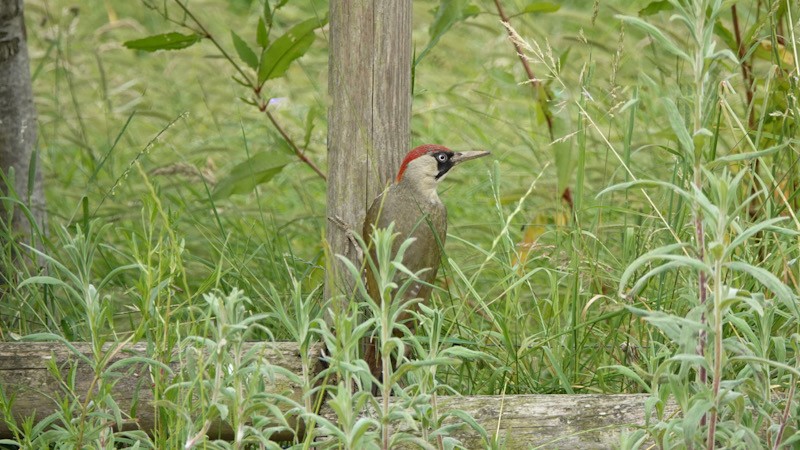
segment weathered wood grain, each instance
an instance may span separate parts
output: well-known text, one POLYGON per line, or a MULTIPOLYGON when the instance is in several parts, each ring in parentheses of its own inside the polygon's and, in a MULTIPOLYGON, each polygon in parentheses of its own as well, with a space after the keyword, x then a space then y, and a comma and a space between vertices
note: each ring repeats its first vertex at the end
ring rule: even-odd
MULTIPOLYGON (((458 409, 470 413, 503 448, 515 449, 519 448, 608 449, 618 446, 621 433, 625 430, 645 423, 644 404, 647 395, 599 395, 527 395, 505 396, 439 397, 439 406, 445 410, 458 409)), ((463 428, 456 436, 469 448, 482 448, 480 437, 472 429, 463 428)))
MULTIPOLYGON (((59 409, 58 399, 76 396, 83 402, 92 387, 95 376, 90 366, 64 345, 59 343, 0 343, 0 384, 7 399, 14 397, 12 407, 13 414, 18 422, 24 418, 32 416, 38 421, 59 409), (50 373, 50 366, 54 364, 65 378, 73 366, 76 370, 74 388, 67 388, 50 373)), ((120 371, 125 375, 114 379, 113 397, 123 412, 132 416, 126 428, 138 428, 149 432, 155 427, 156 409, 153 405, 152 379, 150 369, 142 364, 134 364, 120 371)), ((302 367, 297 345, 293 343, 247 343, 245 350, 259 346, 264 363, 283 367, 294 373, 301 373, 302 367)), ((133 344, 118 348, 108 345, 103 347, 103 353, 113 352, 105 367, 125 358, 147 355, 146 344, 133 344)), ((302 388, 286 378, 278 375, 272 384, 265 386, 269 392, 282 393, 296 401, 302 402, 302 388)), ((217 425, 210 428, 215 436, 233 437, 230 429, 217 425)), ((91 345, 86 343, 73 343, 78 352, 92 358, 91 345)), ((0 438, 11 437, 7 422, 0 420, 0 438)), ((174 356, 168 364, 175 372, 180 370, 178 359, 174 356)))
MULTIPOLYGON (((375 197, 395 174, 409 146, 411 105, 411 63, 412 53, 411 34, 412 2, 408 0, 353 0, 331 2, 330 17, 329 88, 331 103, 329 110, 327 217, 342 220, 344 227, 328 222, 326 237, 332 255, 342 255, 355 262, 357 254, 346 236, 347 229, 360 234, 366 209, 375 197)), ((350 277, 339 261, 328 261, 329 276, 325 288, 326 298, 351 292, 350 277)))
MULTIPOLYGON (((439 396, 437 401, 440 413, 457 408, 471 415, 505 448, 531 448, 598 449, 613 448, 623 430, 632 426, 644 424, 644 402, 647 395, 528 395, 506 396, 439 396)), ((0 343, 0 384, 6 396, 14 395, 13 414, 19 419, 33 415, 38 421, 57 410, 57 399, 72 395, 85 400, 94 376, 90 368, 61 343, 0 343), (64 375, 71 366, 76 368, 74 387, 71 394, 49 371, 51 363, 64 375)), ((113 398, 127 414, 138 399, 138 405, 128 425, 150 432, 155 426, 156 409, 152 404, 153 397, 151 376, 148 367, 135 366, 115 383, 113 398)), ((279 365, 299 375, 301 366, 297 345, 293 343, 250 343, 246 348, 261 347, 265 363, 279 365)), ((127 357, 148 355, 145 344, 132 344, 116 350, 110 346, 104 346, 104 352, 114 352, 110 364, 127 357)), ((267 389, 271 392, 289 393, 289 397, 301 403, 301 389, 287 379, 279 377, 267 389)), ((483 448, 480 435, 464 426, 454 434, 468 448, 483 448)), ((231 439, 232 431, 217 424, 210 429, 213 435, 231 439)), ((89 344, 75 343, 75 349, 89 357, 92 353, 89 344)), ((10 437, 8 425, 0 420, 0 438, 10 437)), ((176 371, 180 370, 179 362, 173 360, 169 365, 176 371)), ((329 411, 322 414, 331 420, 336 420, 329 411)), ((288 436, 275 436, 282 440, 288 436)))
MULTIPOLYGON (((450 411, 460 410, 469 414, 486 430, 487 434, 500 448, 513 449, 576 449, 587 450, 615 448, 619 446, 621 434, 645 423, 644 405, 647 394, 585 394, 581 395, 524 395, 502 396, 438 396, 437 401, 440 416, 450 411)), ((466 449, 488 448, 487 444, 478 432, 464 425, 448 435, 459 440, 466 449)), ((335 421, 335 415, 330 411, 324 411, 325 418, 335 421)), ((445 420, 445 424, 453 424, 457 421, 452 417, 445 420)), ((330 437, 323 435, 318 439, 324 443, 330 437)), ((675 409, 668 406, 668 413, 675 409)))
MULTIPOLYGON (((23 209, 9 201, 0 202, 0 212, 5 222, 10 216, 12 229, 3 236, 18 236, 18 242, 32 243, 31 229, 45 229, 45 200, 42 181, 42 172, 40 168, 31 173, 31 162, 38 165, 38 153, 35 153, 37 141, 37 119, 32 89, 30 60, 28 50, 23 9, 25 2, 21 0, 5 0, 0 3, 0 170, 4 175, 4 179, 12 180, 13 185, 8 187, 7 182, 0 182, 0 195, 17 199, 31 212, 29 216, 23 213, 23 209), (34 180, 29 180, 29 175, 33 175, 34 180)), ((4 273, 16 273, 15 267, 5 267, 4 273)), ((12 262, 20 263, 29 261, 20 259, 12 262)))

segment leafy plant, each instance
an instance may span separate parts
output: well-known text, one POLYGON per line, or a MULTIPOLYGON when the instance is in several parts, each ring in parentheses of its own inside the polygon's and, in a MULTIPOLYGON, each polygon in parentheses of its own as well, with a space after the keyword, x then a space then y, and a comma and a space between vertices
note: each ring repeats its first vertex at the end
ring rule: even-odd
MULTIPOLYGON (((405 367, 391 391, 389 428, 426 447, 456 447, 454 426, 471 426, 485 447, 502 445, 502 437, 473 425, 465 411, 448 413, 439 406, 442 394, 647 393, 648 423, 625 437, 622 447, 707 447, 712 414, 716 414, 713 444, 787 449, 797 443, 797 206, 797 5, 784 1, 706 3, 702 14, 692 2, 659 1, 635 6, 616 0, 583 3, 503 2, 514 38, 543 90, 553 119, 553 137, 546 131, 541 100, 512 45, 498 45, 507 34, 493 1, 449 2, 415 2, 414 30, 422 50, 453 16, 457 18, 415 67, 413 140, 492 150, 497 160, 489 176, 454 173, 444 198, 452 217, 446 256, 429 310, 423 308, 417 333, 399 340, 422 360, 448 363, 405 367)), ((26 2, 44 170, 49 183, 52 236, 42 229, 42 269, 17 268, 6 275, 0 312, 0 339, 13 340, 43 332, 69 339, 93 340, 92 349, 136 340, 146 346, 160 418, 149 437, 141 430, 121 432, 112 425, 132 412, 113 407, 115 379, 122 371, 103 363, 106 353, 87 354, 99 389, 87 405, 71 394, 74 366, 53 368, 53 377, 65 386, 54 414, 41 422, 13 419, 14 435, 3 446, 75 446, 82 428, 84 446, 167 448, 193 443, 217 449, 236 445, 199 434, 209 419, 239 430, 251 446, 275 447, 267 438, 285 437, 285 447, 381 448, 383 403, 368 392, 385 380, 373 380, 360 359, 359 341, 376 332, 382 314, 360 297, 349 298, 348 308, 330 326, 318 320, 328 306, 321 296, 325 186, 287 169, 299 153, 314 161, 324 140, 325 67, 319 28, 309 49, 254 93, 264 52, 291 29, 320 16, 316 2, 237 1, 204 3, 146 2, 151 8, 106 1, 103 8, 75 8, 68 1, 26 2), (261 382, 280 371, 248 354, 248 340, 291 340, 304 350, 324 341, 332 350, 319 377, 315 353, 303 354, 293 381, 303 396, 264 395, 261 382), (119 51, 119 42, 146 37, 145 29, 177 33, 193 45, 178 52, 119 51), (232 101, 230 76, 245 84, 242 97, 271 114, 280 127, 267 130, 232 101), (178 359, 188 364, 177 375, 159 368, 178 359), (208 39, 199 25, 207 29, 230 59, 208 39), (367 310, 377 320, 359 326, 367 310), (298 434, 299 422, 314 432, 298 434), (325 400, 334 412, 318 409, 325 400)), ((0 396, 0 409, 7 422, 15 398, 0 396)), ((5 258, 32 250, 4 248, 5 258)))
MULTIPOLYGON (((439 383, 436 378, 436 368, 459 365, 462 361, 477 360, 492 361, 485 353, 457 346, 442 345, 439 338, 443 331, 443 313, 412 301, 398 301, 418 278, 419 274, 412 273, 402 263, 405 250, 411 245, 413 237, 404 241, 396 253, 392 253, 393 242, 398 236, 392 224, 385 229, 373 229, 371 242, 375 249, 370 249, 359 235, 355 237, 365 256, 364 264, 369 264, 375 276, 381 298, 374 299, 369 296, 359 268, 346 258, 340 257, 348 269, 355 284, 355 288, 365 307, 367 318, 354 330, 345 334, 348 343, 357 343, 354 338, 368 337, 378 348, 382 366, 382 378, 375 380, 363 359, 357 362, 352 373, 345 372, 345 379, 353 379, 338 386, 338 390, 349 389, 355 384, 359 392, 353 396, 337 393, 335 407, 345 426, 364 427, 370 422, 354 423, 342 403, 347 400, 357 402, 362 408, 365 403, 359 398, 370 393, 374 384, 381 395, 379 400, 367 395, 366 400, 376 412, 377 437, 379 444, 375 448, 388 449, 403 445, 413 445, 426 448, 436 445, 440 448, 451 448, 458 443, 448 436, 442 413, 435 408, 435 399, 438 392, 451 390, 448 386, 439 383), (413 314, 429 336, 427 342, 414 335, 400 318, 414 311, 419 306, 421 312, 413 314)), ((461 410, 448 413, 462 420, 469 416, 461 410)), ((473 420, 471 424, 486 437, 486 432, 473 420)))
MULTIPOLYGON (((766 239, 765 232, 797 235, 796 231, 777 226, 787 218, 762 219, 745 213, 754 201, 766 199, 768 191, 756 187, 761 183, 758 161, 778 148, 761 149, 749 139, 750 128, 740 128, 752 151, 731 155, 718 149, 736 139, 738 119, 727 101, 727 83, 719 81, 727 63, 747 65, 731 49, 715 50, 717 32, 721 29, 722 2, 713 0, 693 2, 671 1, 651 5, 641 12, 645 15, 671 9, 690 37, 686 46, 679 45, 662 30, 638 18, 620 17, 625 22, 645 32, 658 47, 689 68, 690 88, 679 97, 680 104, 666 96, 662 102, 679 158, 692 175, 690 187, 685 190, 675 183, 659 182, 654 184, 670 190, 691 206, 694 219, 694 240, 658 247, 637 259, 627 268, 620 281, 621 288, 636 274, 636 282, 631 290, 619 293, 625 297, 638 295, 651 279, 672 270, 688 269, 697 273, 696 297, 690 300, 691 308, 686 316, 634 308, 630 309, 661 330, 677 347, 675 353, 658 368, 657 374, 670 374, 668 387, 651 386, 661 403, 673 395, 678 401, 682 416, 664 420, 665 427, 655 426, 655 435, 662 446, 673 447, 679 438, 689 449, 698 444, 708 448, 736 446, 742 441, 753 447, 782 445, 779 432, 777 441, 768 435, 765 440, 754 431, 741 428, 733 418, 746 413, 754 423, 772 423, 775 428, 783 427, 767 414, 743 412, 740 403, 750 393, 743 373, 762 370, 754 361, 769 362, 770 348, 762 348, 754 354, 735 339, 726 339, 725 328, 753 321, 779 329, 786 325, 783 321, 765 324, 765 295, 775 298, 769 305, 785 314, 793 329, 797 322, 796 295, 780 279, 757 263, 741 261, 741 248, 752 238, 766 239), (734 177, 724 168, 719 176, 709 169, 722 167, 733 161, 757 161, 751 170, 742 167, 734 177), (732 139, 725 139, 720 122, 723 117, 729 120, 732 139), (757 281, 765 293, 751 293, 751 284, 743 275, 757 281), (751 180, 752 189, 747 189, 743 179, 751 180), (695 380, 689 377, 690 370, 697 374, 695 380), (750 226, 742 224, 748 219, 754 221, 750 226), (674 434, 674 430, 680 430, 680 438, 674 434)), ((747 68, 744 72, 748 104, 752 106, 752 79, 747 68)), ((633 181, 606 189, 603 193, 623 188, 643 186, 649 182, 633 181)), ((794 386, 794 378, 773 380, 783 387, 794 386)), ((766 380, 772 380, 772 374, 766 374, 766 380)), ((734 27, 737 12, 734 5, 734 27)), ((766 317, 775 317, 771 310, 766 317)))
MULTIPOLYGON (((287 2, 282 0, 271 5, 270 0, 265 0, 255 32, 257 45, 255 49, 234 30, 230 30, 233 47, 244 66, 232 56, 220 40, 212 34, 194 11, 183 0, 173 0, 169 3, 158 4, 147 0, 142 0, 146 6, 162 15, 165 20, 192 31, 192 34, 165 33, 125 42, 127 48, 151 52, 159 50, 175 50, 187 48, 205 39, 209 40, 236 73, 232 79, 250 91, 249 97, 241 97, 242 101, 255 107, 265 114, 279 135, 280 146, 315 171, 324 181, 327 177, 308 157, 289 136, 269 109, 272 99, 266 95, 265 85, 267 81, 283 77, 291 64, 303 56, 316 40, 316 30, 327 24, 327 17, 315 17, 298 23, 273 40, 271 38, 275 15, 287 2), (170 4, 173 3, 184 18, 175 20, 170 4)), ((216 199, 224 198, 234 193, 249 192, 256 186, 268 182, 286 164, 275 163, 266 169, 256 169, 251 173, 243 174, 241 168, 256 164, 266 156, 254 155, 236 168, 213 194, 216 199)), ((281 158, 285 155, 270 154, 267 158, 281 158)), ((313 116, 309 112, 309 120, 313 120, 313 116)))

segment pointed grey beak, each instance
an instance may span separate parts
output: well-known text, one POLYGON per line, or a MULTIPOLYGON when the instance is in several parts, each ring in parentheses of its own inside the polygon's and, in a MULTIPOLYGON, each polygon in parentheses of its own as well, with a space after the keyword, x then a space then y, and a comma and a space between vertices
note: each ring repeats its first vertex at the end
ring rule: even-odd
POLYGON ((456 165, 466 161, 490 155, 490 151, 468 151, 466 152, 458 152, 453 155, 450 160, 453 165, 456 165))

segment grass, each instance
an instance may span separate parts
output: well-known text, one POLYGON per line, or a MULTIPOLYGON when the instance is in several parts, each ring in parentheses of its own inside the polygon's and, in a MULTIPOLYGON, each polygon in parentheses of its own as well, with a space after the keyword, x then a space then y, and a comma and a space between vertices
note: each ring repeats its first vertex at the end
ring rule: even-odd
MULTIPOLYGON (((168 363, 173 346, 183 349, 182 360, 192 360, 191 348, 228 349, 242 358, 199 360, 175 379, 154 375, 164 413, 154 437, 111 432, 100 413, 56 433, 28 432, 21 445, 108 443, 169 448, 190 443, 213 447, 230 445, 207 440, 202 432, 221 413, 247 444, 269 446, 270 428, 248 426, 248 418, 265 425, 273 403, 290 400, 257 393, 262 387, 251 374, 270 370, 238 350, 249 339, 293 340, 306 347, 320 339, 336 350, 330 371, 343 383, 332 387, 338 427, 313 415, 310 397, 286 414, 316 421, 344 447, 389 446, 388 418, 413 409, 403 421, 426 425, 398 438, 433 446, 451 445, 436 409, 419 411, 419 402, 448 389, 467 394, 651 392, 652 424, 623 438, 623 447, 640 447, 647 437, 665 448, 729 446, 793 446, 798 321, 797 296, 797 22, 800 12, 789 2, 738 2, 734 26, 732 5, 707 0, 642 17, 637 13, 650 2, 565 2, 557 12, 517 15, 524 2, 504 2, 519 43, 551 98, 552 140, 538 100, 498 18, 492 2, 477 0, 478 15, 455 25, 416 68, 412 123, 413 143, 438 142, 454 148, 491 148, 495 161, 449 176, 440 193, 449 210, 450 230, 439 284, 418 336, 404 339, 433 365, 426 368, 408 366, 404 383, 367 378, 352 344, 370 330, 349 325, 359 312, 338 318, 336 337, 321 321, 324 272, 325 183, 307 166, 294 160, 265 185, 227 198, 213 198, 214 185, 231 181, 231 170, 255 154, 280 151, 281 139, 257 111, 237 99, 245 92, 230 79, 234 72, 205 42, 180 52, 136 53, 119 45, 124 41, 177 28, 140 4, 93 1, 75 8, 66 0, 25 2, 51 231, 41 257, 47 261, 47 273, 18 273, 0 309, 0 340, 44 335, 94 343, 96 373, 106 371, 100 348, 104 342, 143 341, 151 345, 148 364, 168 363), (375 405, 382 419, 362 422, 353 414, 374 401, 368 391, 374 381, 401 400, 398 405, 375 405), (684 414, 675 418, 660 414, 666 401, 675 401, 684 414)), ((274 116, 314 162, 325 167, 327 29, 285 77, 269 82, 267 97, 280 99, 274 116)), ((231 27, 252 42, 260 4, 193 1, 190 8, 226 44, 231 27)), ((288 4, 276 18, 280 30, 327 9, 324 1, 288 4)), ((414 39, 417 49, 426 45, 435 2, 415 2, 414 39)), ((387 346, 393 324, 375 303, 360 306, 374 309, 387 346)), ((113 398, 113 382, 102 377, 96 401, 113 398)), ((296 380, 310 393, 314 382, 307 371, 296 380)), ((63 418, 80 406, 65 400, 63 418)))

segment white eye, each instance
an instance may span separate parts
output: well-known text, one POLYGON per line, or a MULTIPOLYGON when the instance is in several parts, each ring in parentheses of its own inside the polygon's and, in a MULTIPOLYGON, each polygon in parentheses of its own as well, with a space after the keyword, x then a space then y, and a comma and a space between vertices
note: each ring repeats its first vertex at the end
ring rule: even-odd
POLYGON ((437 157, 438 161, 443 162, 447 161, 448 157, 447 154, 443 153, 441 153, 437 155, 437 157))

